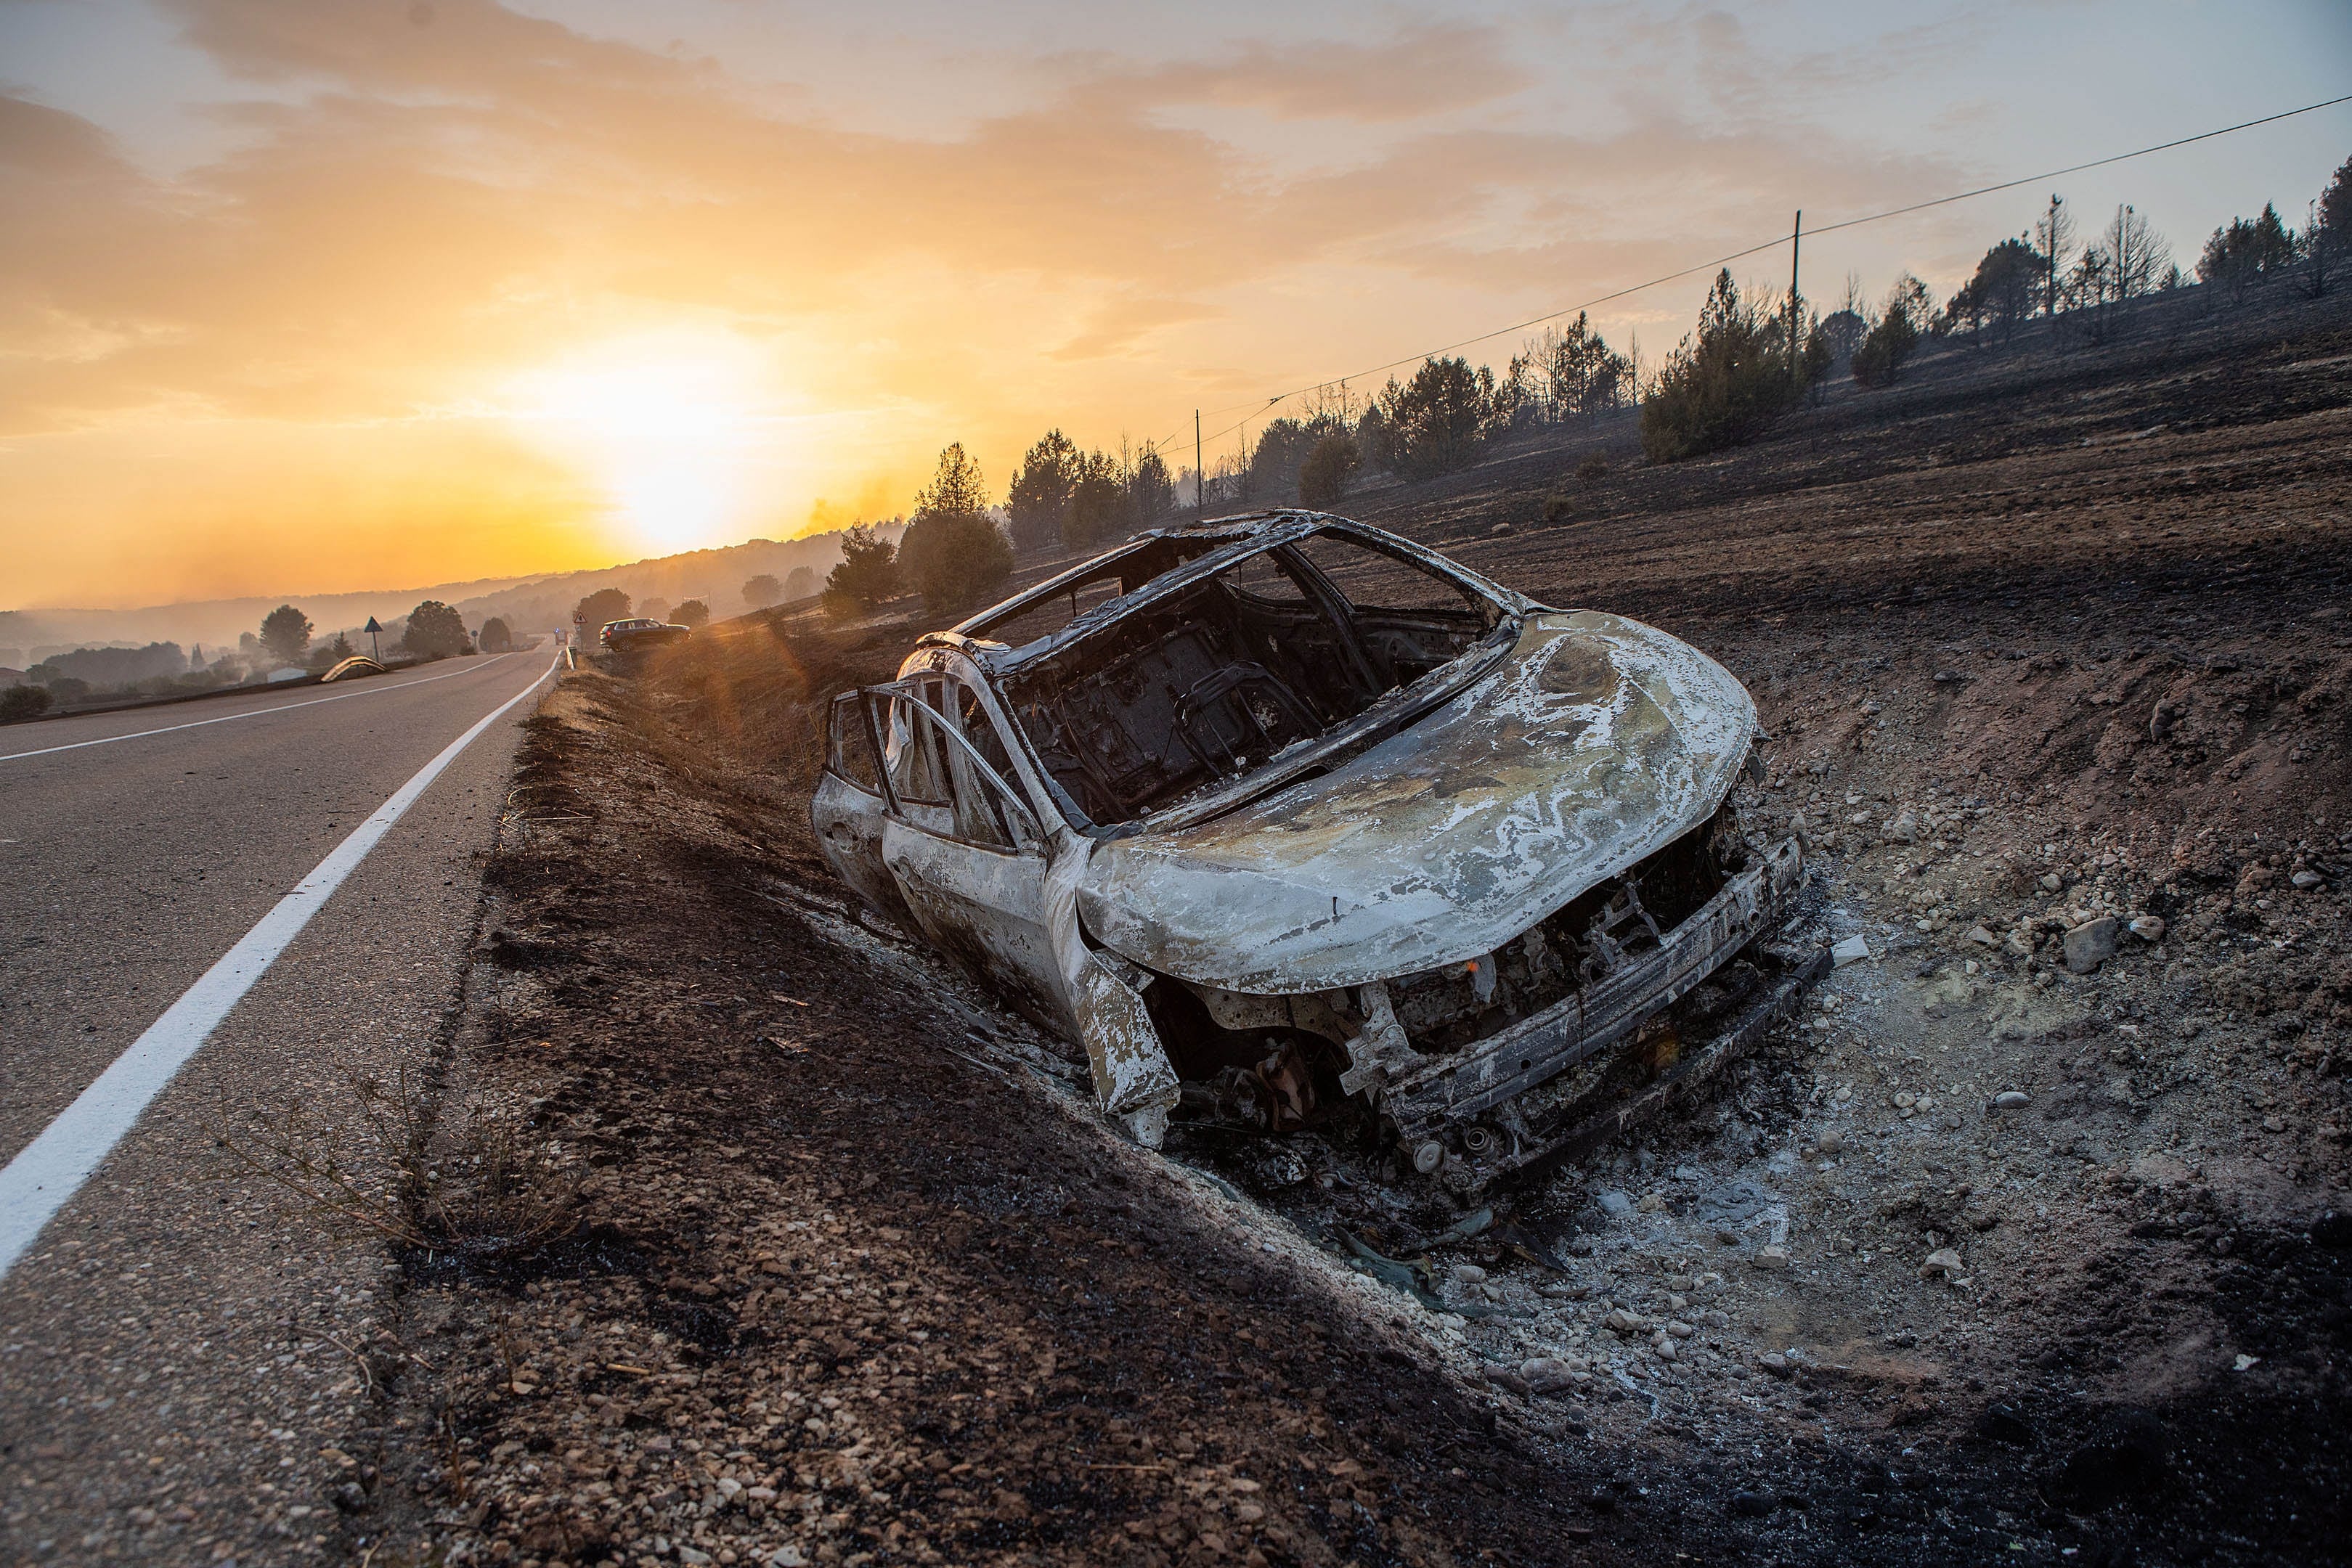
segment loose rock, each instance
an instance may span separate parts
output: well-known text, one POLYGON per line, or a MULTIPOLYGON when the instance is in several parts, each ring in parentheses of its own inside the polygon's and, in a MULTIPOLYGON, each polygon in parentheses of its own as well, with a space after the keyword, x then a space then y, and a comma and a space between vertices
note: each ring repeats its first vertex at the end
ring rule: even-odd
POLYGON ((2116 954, 2121 924, 2115 916, 2102 916, 2075 926, 2066 932, 2063 941, 2065 962, 2069 971, 2077 974, 2089 974, 2116 954))
POLYGON ((1517 1375, 1528 1392, 1539 1395, 1555 1393, 1574 1386, 1581 1370, 1566 1360, 1553 1357, 1528 1359, 1519 1365, 1517 1375))

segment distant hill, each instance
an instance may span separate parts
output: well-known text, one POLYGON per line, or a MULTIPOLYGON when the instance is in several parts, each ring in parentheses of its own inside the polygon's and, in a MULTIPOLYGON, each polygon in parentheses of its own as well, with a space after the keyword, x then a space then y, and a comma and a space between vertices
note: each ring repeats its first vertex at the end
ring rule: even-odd
POLYGON ((745 612, 741 586, 762 572, 783 581, 796 566, 809 566, 821 580, 840 559, 837 531, 785 541, 753 539, 741 544, 542 577, 487 579, 402 589, 321 594, 286 593, 162 605, 132 610, 36 609, 0 612, 0 665, 21 668, 61 652, 81 647, 133 646, 166 640, 207 648, 235 647, 240 633, 257 631, 263 616, 280 603, 293 603, 309 616, 320 638, 356 632, 372 615, 396 635, 409 611, 428 598, 454 604, 469 628, 496 614, 520 634, 567 626, 578 600, 603 588, 619 588, 639 603, 660 599, 671 609, 687 599, 703 598, 717 620, 745 612))

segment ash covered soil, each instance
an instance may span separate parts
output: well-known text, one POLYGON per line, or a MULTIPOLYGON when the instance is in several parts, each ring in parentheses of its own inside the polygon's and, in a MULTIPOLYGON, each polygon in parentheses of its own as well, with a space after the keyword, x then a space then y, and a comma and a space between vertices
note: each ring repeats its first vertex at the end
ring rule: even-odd
POLYGON ((321 1464, 352 1556, 512 1563, 2276 1562, 2344 1555, 2352 947, 2347 935, 2352 331, 2337 308, 2049 360, 1948 358, 1891 392, 1838 400, 1745 453, 1659 470, 1625 459, 1623 428, 1348 507, 1551 602, 1628 611, 1722 658, 1756 693, 1771 738, 1750 820, 1807 838, 1817 873, 1799 935, 1863 946, 1779 1035, 1679 1116, 1471 1214, 1366 1153, 1310 1137, 1138 1150, 1096 1124, 1073 1060, 919 949, 864 922, 818 862, 804 819, 824 695, 894 672, 912 622, 832 632, 787 617, 736 622, 635 674, 569 677, 531 726, 443 1090, 449 1104, 520 1106, 560 1152, 548 1201, 577 1203, 562 1240, 489 1266, 415 1254, 383 1345, 373 1426, 321 1464), (1363 1267, 1345 1239, 1421 1268, 1363 1267), (1615 453, 1613 473, 1571 477, 1595 449, 1615 453))

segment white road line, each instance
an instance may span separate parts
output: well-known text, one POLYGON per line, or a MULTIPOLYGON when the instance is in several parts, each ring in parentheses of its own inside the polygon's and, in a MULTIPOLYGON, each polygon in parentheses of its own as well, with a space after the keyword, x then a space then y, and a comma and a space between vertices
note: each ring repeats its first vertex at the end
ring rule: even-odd
POLYGON ((295 886, 0 1172, 0 1278, 4 1278, 49 1220, 75 1194, 137 1121, 143 1112, 374 846, 445 768, 490 725, 538 689, 555 664, 467 729, 409 779, 295 886))
POLYGON ((0 761, 25 758, 258 716, 268 716, 311 706, 370 695, 409 689, 415 685, 478 672, 509 654, 492 655, 482 663, 445 674, 379 686, 369 686, 328 696, 137 732, 11 754, 0 754, 0 761))

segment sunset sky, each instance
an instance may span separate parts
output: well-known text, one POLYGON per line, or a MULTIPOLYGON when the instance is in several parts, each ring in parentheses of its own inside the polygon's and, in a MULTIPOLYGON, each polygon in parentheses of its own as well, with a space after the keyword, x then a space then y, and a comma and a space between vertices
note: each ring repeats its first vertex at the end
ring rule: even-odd
MULTIPOLYGON (((582 567, 901 512, 945 441, 967 443, 999 496, 1021 449, 1054 423, 1091 446, 1190 434, 1195 405, 1234 417, 1268 393, 1406 356, 1780 234, 1801 204, 1811 225, 2208 129, 2352 90, 2352 6, 2336 0, 1683 6, 991 4, 790 6, 751 0, 0 0, 0 609, 381 587, 582 567)), ((2293 225, 2352 145, 2352 105, 2060 183, 2090 229, 2126 199, 2151 218, 2186 267, 2212 225, 2274 200, 2293 225)), ((2027 189, 1808 244, 1807 294, 1833 299, 1852 268, 1875 296, 1907 265, 1943 296, 2049 193, 2027 189)), ((1703 277, 1596 310, 1610 340, 1657 356, 1688 327, 1703 277)), ((1785 249, 1734 269, 1772 287, 1786 281, 1785 249)), ((1515 338, 1470 350, 1500 365, 1515 338)))

